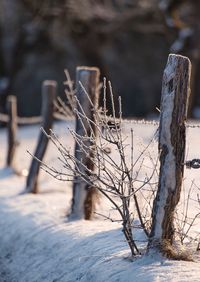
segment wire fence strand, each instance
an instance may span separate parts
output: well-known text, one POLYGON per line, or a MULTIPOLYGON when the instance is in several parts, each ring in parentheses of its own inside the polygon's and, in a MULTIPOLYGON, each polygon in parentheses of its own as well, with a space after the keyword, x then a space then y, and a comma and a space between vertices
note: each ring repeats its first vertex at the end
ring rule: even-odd
MULTIPOLYGON (((41 116, 33 116, 31 117, 17 117, 17 123, 21 125, 36 124, 42 123, 43 119, 43 117, 41 116)), ((55 112, 53 115, 56 119, 64 121, 68 121, 70 117, 71 118, 74 118, 71 116, 66 116, 55 112)), ((10 118, 9 119, 9 115, 1 113, 0 114, 0 122, 8 123, 10 118)))
MULTIPOLYGON (((159 121, 157 120, 136 119, 119 119, 115 118, 115 123, 116 122, 121 122, 125 124, 130 124, 147 125, 149 126, 150 125, 159 127, 159 121)), ((22 125, 31 124, 35 124, 42 123, 43 120, 42 116, 33 116, 31 117, 17 117, 17 123, 22 125)), ((67 121, 70 119, 75 118, 73 115, 67 116, 57 112, 54 112, 54 118, 57 118, 55 119, 63 121, 67 121)), ((194 123, 190 122, 186 122, 186 128, 200 128, 200 122, 196 122, 194 123)), ((5 123, 9 122, 9 117, 7 114, 1 113, 0 114, 0 122, 5 122, 5 123)), ((107 120, 111 122, 114 121, 114 119, 113 118, 109 116, 107 120)), ((105 116, 101 116, 102 120, 104 117, 105 116)))

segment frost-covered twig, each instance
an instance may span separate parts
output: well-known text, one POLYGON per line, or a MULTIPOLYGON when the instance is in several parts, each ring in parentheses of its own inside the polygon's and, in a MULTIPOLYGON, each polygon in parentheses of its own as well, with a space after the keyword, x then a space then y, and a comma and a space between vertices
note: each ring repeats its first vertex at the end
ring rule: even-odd
POLYGON ((123 135, 122 110, 121 98, 119 98, 119 119, 116 118, 115 107, 111 84, 109 82, 109 86, 112 108, 112 115, 108 117, 107 113, 106 80, 104 80, 103 87, 104 93, 102 109, 97 109, 91 100, 83 85, 80 83, 86 100, 88 99, 93 111, 93 118, 91 119, 84 110, 78 98, 75 96, 77 106, 74 111, 82 126, 84 134, 80 134, 72 130, 70 132, 79 149, 80 153, 89 158, 94 170, 83 163, 82 160, 65 148, 53 132, 47 136, 57 148, 60 154, 59 160, 63 167, 64 171, 58 171, 57 169, 41 164, 48 173, 59 179, 71 181, 74 175, 76 181, 84 181, 90 187, 97 188, 110 202, 119 214, 122 222, 124 235, 131 251, 132 255, 138 254, 139 250, 136 244, 132 233, 133 217, 133 213, 131 209, 131 202, 133 201, 135 205, 137 215, 140 221, 141 226, 148 237, 148 230, 146 226, 146 221, 141 211, 140 203, 137 197, 137 193, 143 189, 148 185, 150 185, 156 170, 154 165, 149 176, 146 173, 142 181, 140 172, 143 167, 144 154, 147 152, 152 141, 146 146, 142 150, 138 157, 134 158, 133 130, 131 130, 130 143, 129 145, 123 135), (115 154, 115 157, 104 149, 109 146, 115 154), (95 135, 94 129, 98 132, 98 139, 95 135), (109 123, 110 119, 112 119, 112 128, 109 123), (86 128, 90 128, 89 132, 86 128))

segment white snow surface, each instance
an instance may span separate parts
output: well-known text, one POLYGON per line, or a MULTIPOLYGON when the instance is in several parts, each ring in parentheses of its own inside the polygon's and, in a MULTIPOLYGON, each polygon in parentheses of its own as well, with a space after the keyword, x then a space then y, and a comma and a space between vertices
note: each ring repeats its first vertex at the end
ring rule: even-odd
MULTIPOLYGON (((54 282, 58 281, 69 282, 79 281, 96 282, 108 281, 113 282, 139 281, 143 282, 152 281, 200 281, 200 264, 199 255, 196 254, 194 262, 176 261, 166 259, 155 254, 139 256, 134 259, 130 259, 130 252, 122 234, 120 223, 107 221, 100 217, 92 221, 81 220, 77 221, 68 221, 66 215, 70 207, 71 195, 71 183, 57 181, 45 173, 41 171, 39 181, 40 194, 36 195, 28 194, 20 194, 25 189, 26 177, 14 175, 10 169, 5 167, 6 151, 7 151, 6 130, 1 128, 0 133, 1 143, 0 172, 0 282, 54 282)), ((17 149, 16 163, 18 170, 25 172, 30 167, 31 156, 25 151, 29 149, 33 153, 39 131, 39 126, 20 127, 18 135, 20 145, 17 149)), ((199 129, 188 129, 188 135, 189 145, 187 151, 187 159, 198 157, 199 141, 200 136, 199 129)), ((66 123, 62 122, 55 124, 54 129, 61 139, 64 145, 73 147, 73 142, 67 130, 67 126, 73 127, 73 122, 66 123)), ((143 142, 147 142, 155 130, 154 126, 138 124, 140 125, 132 125, 136 136, 143 138, 143 142)), ((186 173, 185 190, 188 191, 192 178, 197 185, 200 179, 199 170, 191 170, 186 173)), ((56 165, 57 151, 50 145, 45 157, 45 161, 56 165)), ((109 212, 110 207, 108 202, 102 197, 98 208, 98 212, 109 212)), ((193 232, 199 236, 200 230, 200 222, 196 222, 193 232)), ((144 237, 141 230, 135 231, 138 238, 142 240, 144 237)), ((193 204, 190 214, 196 214, 196 208, 193 204)), ((155 149, 158 144, 154 143, 155 149)))

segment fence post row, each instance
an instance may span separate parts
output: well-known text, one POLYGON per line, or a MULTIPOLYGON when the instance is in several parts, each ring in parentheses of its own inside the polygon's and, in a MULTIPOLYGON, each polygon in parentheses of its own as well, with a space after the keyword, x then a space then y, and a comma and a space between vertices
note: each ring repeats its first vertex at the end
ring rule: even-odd
MULTIPOLYGON (((99 94, 98 88, 100 72, 98 68, 94 67, 78 67, 76 71, 76 84, 77 98, 80 104, 82 109, 77 104, 77 111, 80 111, 82 114, 82 110, 86 113, 87 117, 93 121, 94 121, 93 110, 89 100, 81 87, 80 81, 88 94, 94 106, 98 106, 99 94)), ((86 183, 79 177, 75 175, 73 186, 73 193, 71 217, 76 218, 80 218, 91 219, 94 211, 95 205, 95 201, 97 192, 96 188, 90 186, 86 183)), ((92 172, 94 169, 94 163, 89 159, 92 158, 92 153, 90 149, 90 156, 88 157, 81 151, 78 143, 76 141, 75 148, 75 158, 79 161, 77 161, 76 165, 80 171, 85 172, 84 166, 88 167, 92 172)), ((87 136, 90 136, 90 126, 96 135, 96 129, 93 123, 88 124, 88 123, 83 117, 82 122, 76 116, 76 133, 80 136, 85 136, 85 130, 87 131, 87 136), (83 122, 85 128, 84 130, 82 123, 83 122)), ((85 143, 88 147, 92 145, 90 140, 85 141, 85 143)))
POLYGON ((7 124, 8 132, 8 151, 7 155, 6 164, 7 166, 12 168, 15 169, 14 166, 14 157, 16 149, 17 143, 16 139, 17 125, 17 101, 15 96, 8 96, 7 101, 7 107, 9 119, 7 124))
POLYGON ((150 237, 150 247, 155 247, 162 248, 162 244, 166 243, 171 245, 174 238, 174 212, 180 198, 182 182, 184 170, 185 145, 186 129, 185 122, 187 117, 188 103, 190 91, 189 83, 190 85, 191 64, 188 58, 178 55, 170 54, 164 72, 162 85, 161 108, 159 135, 160 171, 158 189, 153 208, 152 219, 152 227, 150 237))
MULTIPOLYGON (((49 134, 53 124, 54 100, 56 96, 57 88, 57 82, 55 81, 47 80, 43 82, 42 87, 42 117, 43 121, 42 122, 42 126, 47 133, 48 134, 49 134)), ((29 172, 26 183, 26 191, 29 192, 33 193, 37 193, 38 189, 38 179, 40 164, 37 160, 33 158, 31 164, 29 171, 29 172)), ((40 160, 42 160, 45 154, 49 140, 48 139, 42 132, 40 132, 36 148, 34 155, 36 157, 40 160)))

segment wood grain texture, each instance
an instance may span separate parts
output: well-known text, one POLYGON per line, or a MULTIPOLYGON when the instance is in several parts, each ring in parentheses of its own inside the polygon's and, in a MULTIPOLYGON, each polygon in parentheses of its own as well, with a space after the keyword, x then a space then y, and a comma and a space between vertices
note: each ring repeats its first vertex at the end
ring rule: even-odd
MULTIPOLYGON (((43 82, 42 89, 42 115, 43 119, 42 126, 48 135, 49 134, 53 124, 54 101, 54 100, 56 96, 57 87, 57 83, 54 81, 48 81, 48 80, 43 82)), ((37 160, 33 158, 31 164, 29 171, 29 172, 26 183, 26 191, 32 193, 37 193, 38 191, 38 180, 40 164, 37 160)), ((48 144, 49 141, 47 137, 41 132, 40 132, 37 143, 36 149, 34 155, 36 157, 40 160, 42 161, 46 151, 48 144)))
POLYGON ((172 244, 174 237, 174 215, 175 209, 180 199, 184 168, 186 132, 185 122, 187 118, 188 103, 190 92, 190 85, 191 64, 188 58, 178 55, 170 54, 168 60, 163 77, 161 103, 161 110, 159 136, 160 171, 158 189, 153 208, 152 219, 152 227, 150 235, 150 246, 160 244, 164 241, 172 244))
MULTIPOLYGON (((98 68, 92 67, 78 67, 76 74, 76 82, 77 98, 81 106, 77 105, 77 110, 80 112, 84 111, 84 112, 90 120, 94 121, 93 113, 94 109, 98 106, 99 92, 98 94, 99 78, 100 73, 98 68), (80 81, 88 94, 95 108, 93 108, 83 89, 80 84, 80 81)), ((91 219, 93 215, 95 208, 96 197, 98 192, 95 188, 90 186, 82 180, 78 176, 74 178, 73 189, 72 209, 71 213, 71 217, 78 218, 91 219)), ((93 156, 92 150, 88 149, 89 155, 88 157, 80 148, 79 144, 76 141, 75 148, 75 157, 81 162, 77 164, 78 169, 85 173, 84 168, 80 163, 84 165, 92 171, 94 170, 94 163, 90 160, 93 156)), ((81 136, 91 136, 91 130, 95 136, 96 134, 96 129, 93 123, 89 123, 83 118, 81 122, 77 116, 76 121, 76 133, 81 136)), ((84 143, 88 148, 92 145, 89 139, 84 141, 84 143)))

